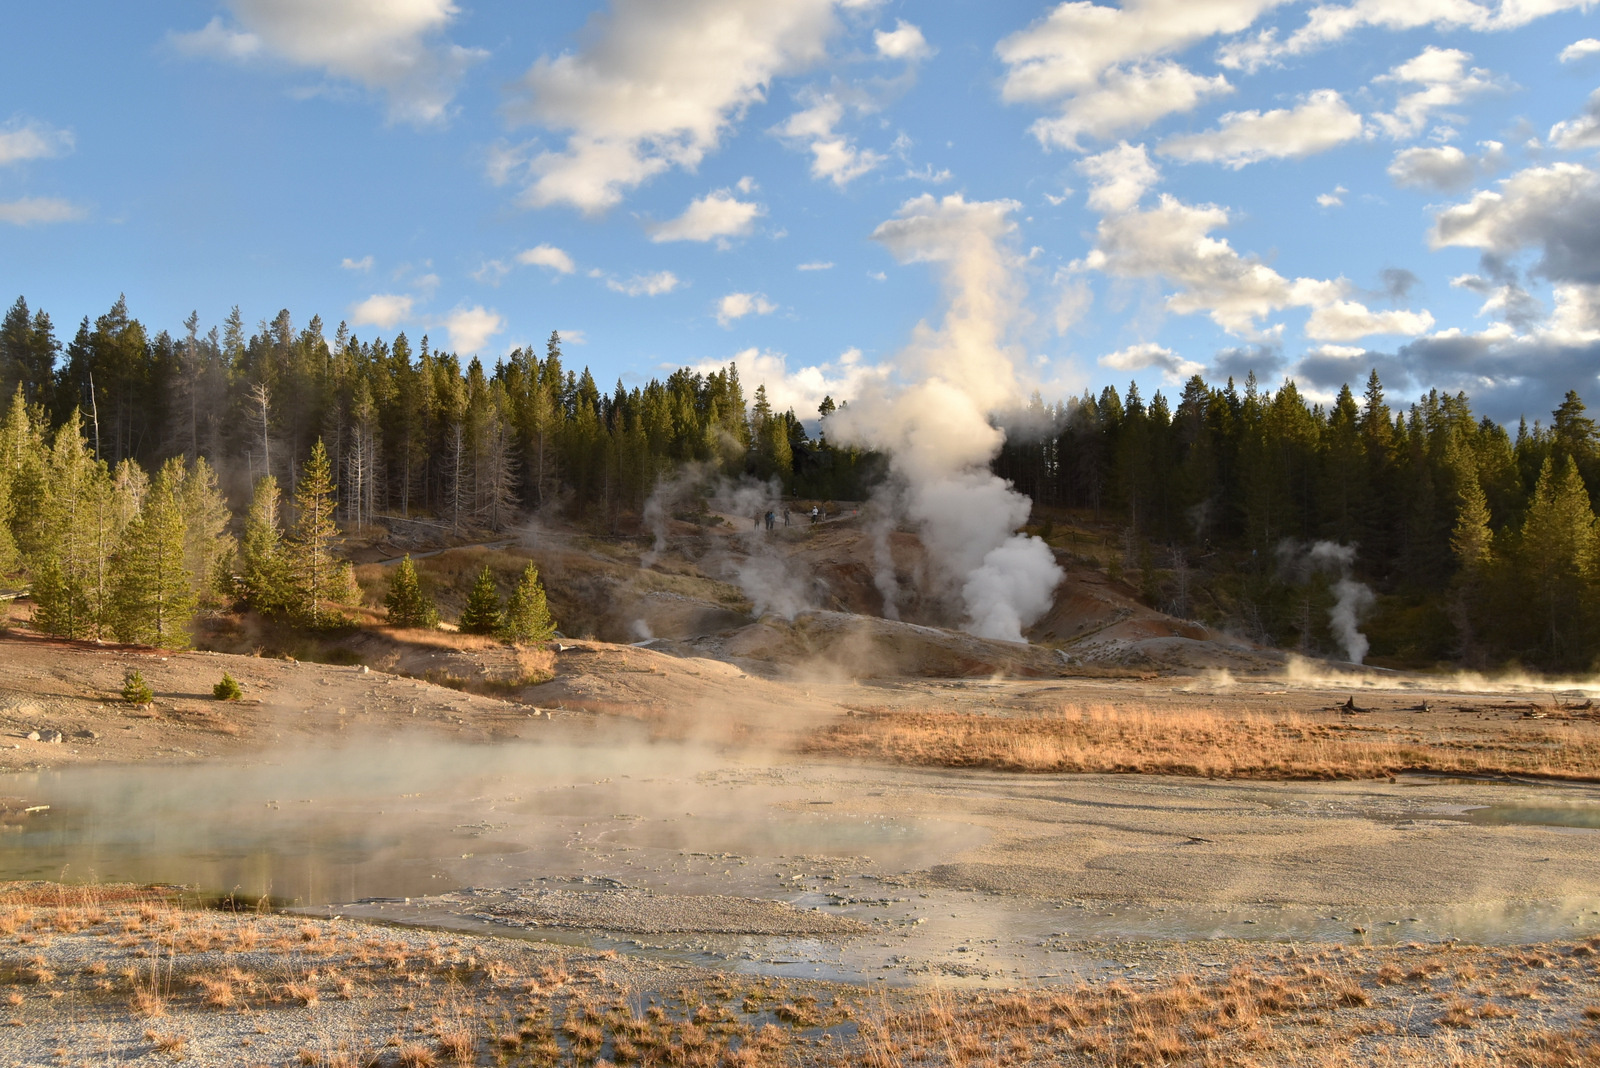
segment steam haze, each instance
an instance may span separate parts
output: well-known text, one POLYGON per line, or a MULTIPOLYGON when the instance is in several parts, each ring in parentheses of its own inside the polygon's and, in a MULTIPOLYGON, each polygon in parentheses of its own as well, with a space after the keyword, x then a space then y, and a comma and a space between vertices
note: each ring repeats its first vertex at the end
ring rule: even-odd
MULTIPOLYGON (((895 218, 880 225, 872 234, 902 263, 931 263, 939 276, 945 299, 944 319, 936 326, 921 322, 894 362, 897 386, 857 399, 828 418, 827 431, 837 442, 886 451, 898 492, 882 501, 920 533, 937 580, 960 605, 963 628, 979 636, 1014 641, 1049 608, 1050 594, 1063 576, 1048 547, 1037 538, 1016 533, 1031 511, 1030 501, 988 470, 1005 437, 991 422, 991 415, 1015 405, 1019 390, 1015 365, 1021 354, 1009 338, 1020 317, 1022 293, 1011 215, 1021 206, 1010 200, 968 202, 958 194, 938 199, 927 194, 904 202, 895 218)), ((879 571, 886 604, 894 600, 879 571)))

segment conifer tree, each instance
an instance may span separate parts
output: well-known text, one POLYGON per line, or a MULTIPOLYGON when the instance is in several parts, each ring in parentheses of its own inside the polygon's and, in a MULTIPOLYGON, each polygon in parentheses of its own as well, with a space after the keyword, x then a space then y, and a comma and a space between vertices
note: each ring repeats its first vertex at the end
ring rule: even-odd
POLYGON ((339 531, 334 519, 336 487, 332 481, 331 467, 324 445, 319 437, 303 469, 294 493, 298 515, 293 535, 288 544, 288 553, 291 564, 296 614, 312 627, 320 627, 330 620, 322 602, 330 599, 336 588, 338 561, 335 554, 339 541, 339 531))
POLYGON ((525 567, 507 602, 501 634, 506 641, 524 643, 549 640, 557 630, 548 608, 546 594, 539 577, 536 565, 530 561, 525 567))
POLYGON ((1590 595, 1595 575, 1597 540, 1595 517, 1573 456, 1564 456, 1558 474, 1554 458, 1546 456, 1522 529, 1517 559, 1522 589, 1539 615, 1538 629, 1544 631, 1548 654, 1557 661, 1574 664, 1592 607, 1590 595))
POLYGON ((118 640, 174 648, 187 648, 190 640, 190 628, 196 605, 192 577, 185 562, 185 530, 183 514, 170 479, 159 477, 146 498, 144 507, 124 531, 122 545, 115 561, 111 627, 118 640))
POLYGON ((194 578, 197 598, 203 603, 212 601, 228 592, 231 584, 231 569, 237 548, 234 538, 226 532, 231 513, 220 491, 215 471, 204 457, 198 457, 180 480, 173 476, 181 487, 178 498, 185 522, 185 562, 194 578))
POLYGON ((502 609, 496 583, 490 567, 486 564, 474 584, 459 621, 459 629, 463 634, 496 635, 502 628, 502 609))
POLYGON ((247 515, 241 557, 241 591, 243 598, 252 609, 266 615, 287 613, 292 603, 291 577, 282 537, 280 515, 280 492, 275 477, 269 475, 258 480, 247 515))
POLYGON ((398 566, 385 601, 388 622, 391 626, 413 628, 434 628, 438 621, 438 610, 432 599, 423 591, 414 565, 408 553, 398 566))

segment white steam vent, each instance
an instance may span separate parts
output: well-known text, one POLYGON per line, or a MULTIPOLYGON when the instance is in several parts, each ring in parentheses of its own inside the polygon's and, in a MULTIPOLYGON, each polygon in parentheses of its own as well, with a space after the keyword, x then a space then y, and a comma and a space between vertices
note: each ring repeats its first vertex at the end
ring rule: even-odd
POLYGON ((1024 629, 1048 611, 1054 589, 1064 577, 1049 548, 1037 538, 1016 533, 1029 514, 1031 502, 988 469, 1005 437, 990 421, 990 414, 1014 405, 1020 393, 1015 370, 1018 353, 1006 339, 1017 318, 1021 293, 1010 214, 1020 206, 1014 200, 967 202, 958 194, 939 199, 925 194, 904 203, 895 218, 880 225, 873 234, 901 263, 926 262, 937 265, 946 301, 944 320, 936 328, 919 322, 908 345, 895 359, 895 384, 880 395, 859 397, 829 417, 826 431, 835 441, 886 451, 899 492, 885 493, 878 503, 917 528, 939 582, 964 605, 963 629, 983 637, 1022 642, 1024 629))
POLYGON ((1323 540, 1308 546, 1286 538, 1276 549, 1280 570, 1293 581, 1304 582, 1313 574, 1322 573, 1338 577, 1331 588, 1337 602, 1329 609, 1330 629, 1343 648, 1350 663, 1361 665, 1369 648, 1369 641, 1359 628, 1361 618, 1375 601, 1375 596, 1369 587, 1351 577, 1357 547, 1323 540))

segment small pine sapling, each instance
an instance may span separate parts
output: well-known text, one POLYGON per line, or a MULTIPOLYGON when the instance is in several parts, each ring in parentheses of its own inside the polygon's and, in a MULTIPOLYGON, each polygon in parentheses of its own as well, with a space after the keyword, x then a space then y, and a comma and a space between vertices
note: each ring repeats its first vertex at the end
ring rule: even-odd
POLYGON ((437 607, 432 598, 423 591, 415 566, 407 553, 398 567, 385 602, 388 624, 398 627, 431 629, 439 623, 437 607))
POLYGON ((536 565, 530 561, 526 566, 507 603, 501 635, 508 642, 528 643, 549 640, 556 632, 556 623, 549 612, 545 590, 540 581, 536 565))
POLYGON ((220 680, 213 688, 213 695, 217 700, 228 701, 236 701, 242 698, 242 691, 240 685, 230 674, 225 672, 220 680))
POLYGON ((495 635, 502 629, 502 608, 495 580, 490 567, 486 564, 473 586, 459 621, 459 628, 462 633, 484 635, 495 635))
POLYGON ((122 699, 131 705, 147 705, 153 702, 154 694, 138 670, 129 668, 125 673, 124 683, 121 692, 122 699))

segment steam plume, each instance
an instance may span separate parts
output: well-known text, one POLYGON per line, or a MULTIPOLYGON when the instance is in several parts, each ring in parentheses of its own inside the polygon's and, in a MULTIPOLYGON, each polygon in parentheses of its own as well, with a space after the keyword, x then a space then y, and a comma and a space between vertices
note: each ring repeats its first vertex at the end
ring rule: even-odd
POLYGON ((1030 513, 1030 501, 988 470, 1005 437, 991 422, 990 414, 1014 405, 1019 393, 1008 329, 1018 318, 1021 294, 1010 214, 1020 206, 1013 200, 967 202, 958 194, 939 199, 927 194, 904 202, 896 217, 880 225, 873 234, 902 263, 926 262, 937 265, 946 298, 945 319, 936 328, 920 322, 894 364, 900 389, 861 398, 829 416, 828 431, 837 441, 886 451, 899 488, 899 513, 917 527, 933 566, 949 594, 960 599, 966 631, 986 637, 1022 642, 1022 631, 1046 611, 1062 574, 1047 546, 1039 539, 1015 533, 1030 513))
POLYGON ((1369 587, 1351 577, 1357 546, 1319 540, 1308 548, 1288 538, 1276 548, 1280 566, 1294 581, 1304 582, 1311 574, 1322 573, 1339 576, 1332 589, 1337 602, 1329 609, 1330 629, 1343 648, 1350 663, 1361 665, 1369 648, 1369 641, 1359 628, 1360 617, 1374 604, 1375 596, 1369 587))

